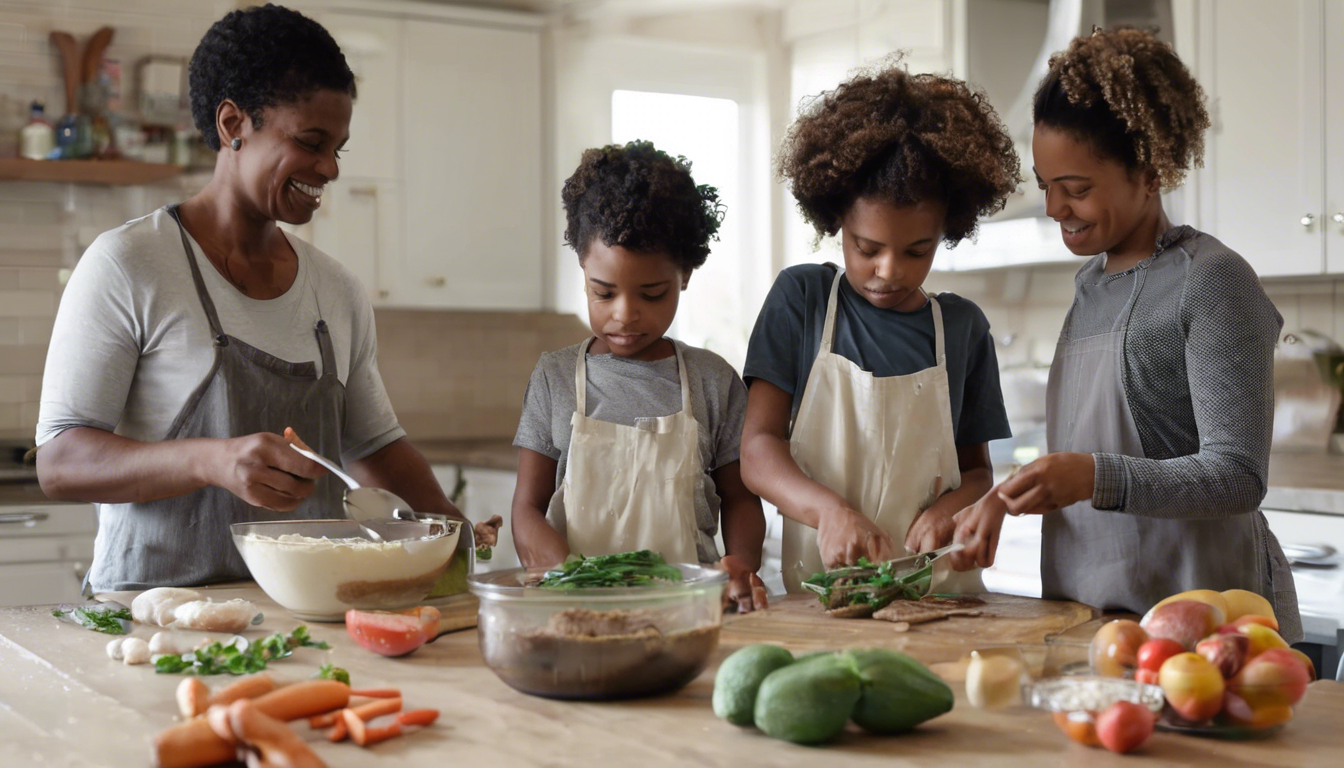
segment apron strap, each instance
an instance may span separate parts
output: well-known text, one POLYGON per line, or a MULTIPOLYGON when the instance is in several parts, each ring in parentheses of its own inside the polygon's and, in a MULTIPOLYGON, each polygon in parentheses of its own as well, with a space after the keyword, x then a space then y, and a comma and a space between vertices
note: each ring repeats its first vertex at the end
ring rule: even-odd
POLYGON ((185 229, 181 222, 178 210, 179 204, 168 205, 166 210, 178 225, 180 236, 198 295, 208 320, 216 346, 227 346, 227 337, 223 331, 216 309, 207 289, 185 229))
POLYGON ((945 364, 944 326, 940 305, 934 296, 926 293, 931 306, 935 336, 935 347, 936 365, 940 366, 945 364))
POLYGON ((596 337, 592 336, 580 346, 576 363, 575 380, 576 409, 578 413, 586 417, 586 358, 588 351, 596 337))
POLYGON ((336 360, 328 326, 324 319, 319 319, 315 327, 315 333, 320 351, 322 366, 322 377, 337 376, 336 360))
POLYGON ((679 372, 680 383, 682 398, 682 412, 688 416, 692 415, 691 408, 691 401, 688 374, 681 343, 677 341, 673 340, 676 360, 679 372))
POLYGON ((832 351, 837 310, 837 303, 839 286, 844 274, 844 270, 838 270, 833 281, 828 301, 822 336, 818 353, 828 353, 832 351))

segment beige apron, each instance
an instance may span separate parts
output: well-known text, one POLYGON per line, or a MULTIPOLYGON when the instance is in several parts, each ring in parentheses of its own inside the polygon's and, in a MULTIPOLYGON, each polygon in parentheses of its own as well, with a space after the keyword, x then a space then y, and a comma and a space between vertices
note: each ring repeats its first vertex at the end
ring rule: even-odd
POLYGON ((586 407, 586 358, 592 339, 579 350, 575 376, 576 410, 571 420, 572 431, 566 470, 561 489, 553 496, 548 516, 555 520, 556 504, 563 504, 566 537, 572 553, 590 556, 645 549, 659 552, 669 562, 698 563, 695 494, 701 492, 702 461, 699 446, 699 427, 692 413, 687 372, 681 344, 674 342, 682 396, 682 410, 669 416, 641 419, 635 427, 588 418, 586 407))
MULTIPOLYGON (((941 495, 960 486, 961 479, 952 423, 945 355, 943 321, 939 303, 930 296, 936 343, 936 366, 908 375, 877 377, 832 350, 836 320, 838 291, 845 274, 838 272, 831 288, 819 351, 810 372, 791 432, 790 447, 794 460, 807 476, 841 495, 853 509, 860 511, 891 535, 898 555, 912 521, 941 495)), ((785 517, 782 540, 782 559, 785 588, 790 593, 801 592, 800 582, 823 569, 815 529, 785 517)), ((983 592, 979 569, 960 573, 950 570, 945 557, 936 567, 934 586, 940 592, 983 592)))

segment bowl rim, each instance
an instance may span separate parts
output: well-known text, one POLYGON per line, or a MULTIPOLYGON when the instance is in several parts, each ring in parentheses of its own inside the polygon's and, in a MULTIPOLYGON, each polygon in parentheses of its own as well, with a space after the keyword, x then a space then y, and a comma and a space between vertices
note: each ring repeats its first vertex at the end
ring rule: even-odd
MULTIPOLYGON (((360 524, 356 521, 345 518, 315 518, 317 519, 279 520, 240 522, 230 524, 231 536, 245 539, 250 535, 257 535, 257 541, 267 539, 276 543, 288 543, 279 541, 278 536, 268 535, 258 530, 245 530, 252 527, 283 526, 306 527, 312 525, 339 523, 347 523, 359 528, 360 524)), ((385 539, 384 543, 392 544, 415 541, 429 541, 456 536, 459 532, 452 527, 436 521, 417 521, 388 518, 388 522, 410 526, 414 525, 423 526, 431 532, 425 535, 391 539, 385 539), (433 528, 437 525, 442 526, 442 530, 434 532, 433 528)), ((360 531, 356 531, 357 535, 336 537, 342 539, 359 539, 379 544, 360 531)), ((297 533, 308 538, 330 540, 334 537, 297 533)))
POLYGON ((684 580, 677 582, 660 582, 633 587, 598 587, 567 589, 549 589, 519 584, 517 577, 522 574, 539 574, 552 569, 533 569, 518 567, 470 574, 467 580, 469 590, 479 597, 498 600, 524 600, 530 602, 546 602, 569 603, 599 599, 608 599, 613 601, 646 599, 650 597, 665 597, 681 595, 725 585, 729 575, 721 570, 696 563, 668 563, 682 571, 684 580))

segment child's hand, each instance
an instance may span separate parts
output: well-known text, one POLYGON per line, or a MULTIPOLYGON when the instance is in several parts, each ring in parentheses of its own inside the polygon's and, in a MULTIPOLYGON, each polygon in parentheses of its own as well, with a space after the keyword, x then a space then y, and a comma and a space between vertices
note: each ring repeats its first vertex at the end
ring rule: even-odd
POLYGON ((495 515, 487 520, 473 524, 474 542, 476 547, 493 547, 497 545, 498 539, 498 532, 502 524, 502 516, 495 515))
POLYGON ((890 535, 860 513, 847 506, 842 506, 822 515, 819 522, 817 539, 823 565, 828 569, 855 564, 862 556, 877 564, 891 558, 894 546, 890 535))
POLYGON ((735 555, 725 555, 718 566, 728 573, 729 579, 723 598, 725 610, 734 605, 739 614, 768 608, 768 597, 762 579, 735 555))
POLYGON ((905 538, 904 546, 907 551, 913 553, 928 552, 951 543, 956 527, 953 510, 932 506, 920 513, 912 523, 905 538))
POLYGON ((993 565, 1002 524, 1007 509, 995 486, 975 504, 960 511, 953 516, 956 526, 953 540, 963 544, 965 548, 949 555, 952 567, 958 571, 965 571, 975 567, 987 568, 993 565))

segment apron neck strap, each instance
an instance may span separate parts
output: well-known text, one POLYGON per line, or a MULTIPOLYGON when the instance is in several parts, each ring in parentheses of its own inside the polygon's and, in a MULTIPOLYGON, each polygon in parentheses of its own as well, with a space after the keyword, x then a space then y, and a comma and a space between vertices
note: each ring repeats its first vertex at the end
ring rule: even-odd
POLYGON ((837 310, 838 294, 841 281, 844 277, 844 271, 838 269, 830 290, 819 351, 824 354, 832 351, 837 310))
POLYGON ((322 376, 337 376, 336 358, 328 327, 324 319, 319 319, 314 329, 320 352, 322 363, 322 376))
MULTIPOLYGON (((586 358, 591 345, 597 337, 591 337, 580 347, 575 370, 575 386, 576 408, 578 413, 587 416, 586 401, 586 358)), ((689 381, 681 344, 672 339, 679 374, 683 412, 690 413, 691 403, 689 381)), ((325 350, 324 352, 324 366, 326 365, 325 350)))
POLYGON ((940 305, 934 296, 925 292, 931 307, 935 336, 935 350, 936 364, 941 366, 945 364, 945 339, 943 318, 940 305))
POLYGON ((182 243, 198 295, 208 320, 216 345, 223 346, 227 341, 214 304, 209 294, 185 229, 180 219, 178 204, 173 204, 168 206, 166 210, 177 224, 182 243))

